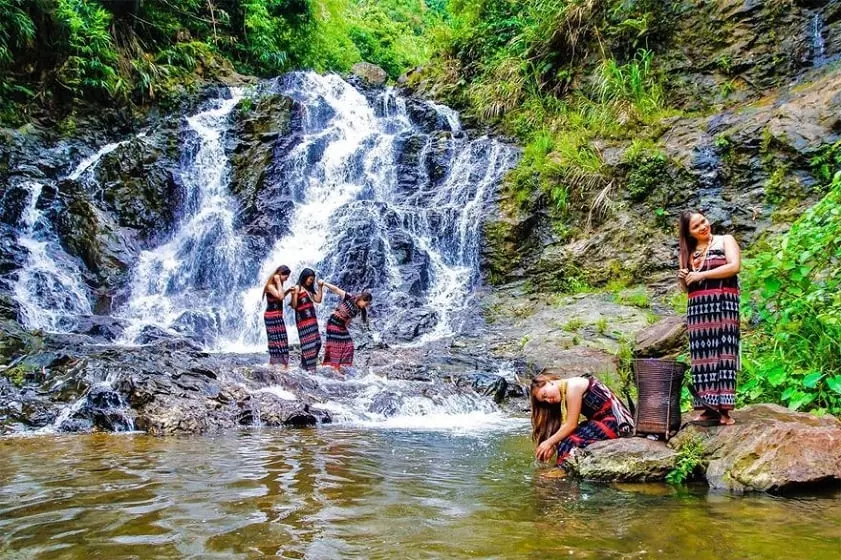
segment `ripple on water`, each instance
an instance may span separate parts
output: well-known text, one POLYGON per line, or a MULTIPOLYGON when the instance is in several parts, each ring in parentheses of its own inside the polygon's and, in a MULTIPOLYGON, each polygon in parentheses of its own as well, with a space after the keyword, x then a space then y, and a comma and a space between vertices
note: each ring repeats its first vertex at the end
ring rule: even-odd
POLYGON ((83 559, 91 557, 192 558, 318 558, 473 557, 527 558, 563 555, 576 558, 685 558, 688 550, 695 559, 778 558, 778 550, 808 550, 811 560, 836 559, 841 537, 841 496, 791 499, 756 496, 737 497, 657 485, 613 487, 538 477, 524 425, 519 430, 464 433, 439 430, 371 429, 343 426, 313 430, 259 430, 215 437, 163 438, 106 435, 0 440, 0 482, 0 557, 83 559))

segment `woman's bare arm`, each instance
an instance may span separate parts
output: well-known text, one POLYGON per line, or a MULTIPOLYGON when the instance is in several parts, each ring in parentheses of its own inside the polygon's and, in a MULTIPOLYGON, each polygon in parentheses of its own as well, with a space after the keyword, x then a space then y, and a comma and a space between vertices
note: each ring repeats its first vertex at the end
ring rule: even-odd
POLYGON ((323 284, 329 290, 338 295, 340 299, 344 299, 346 292, 336 286, 331 284, 324 280, 323 284))
POLYGON ((705 271, 702 274, 704 279, 720 279, 734 276, 740 272, 741 260, 739 245, 731 235, 724 235, 724 247, 727 264, 711 270, 705 271))
POLYGON ((536 454, 538 460, 545 461, 551 458, 555 451, 558 444, 574 432, 577 426, 582 406, 583 395, 589 385, 589 381, 584 378, 575 378, 568 383, 565 397, 567 413, 566 420, 555 433, 539 445, 536 454))

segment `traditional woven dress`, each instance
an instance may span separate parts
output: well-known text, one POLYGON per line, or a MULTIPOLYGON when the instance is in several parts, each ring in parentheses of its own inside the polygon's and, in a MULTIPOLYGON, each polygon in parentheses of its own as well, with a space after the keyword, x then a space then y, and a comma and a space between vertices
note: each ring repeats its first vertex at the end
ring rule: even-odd
POLYGON ((352 365, 354 356, 354 345, 348 330, 348 324, 361 310, 354 302, 354 296, 346 292, 342 302, 337 307, 329 318, 326 330, 326 340, 323 364, 335 367, 352 365))
POLYGON ((309 292, 302 288, 297 296, 296 323, 301 349, 301 366, 304 370, 311 371, 315 371, 317 364, 317 359, 322 343, 318 327, 317 319, 313 301, 309 292))
POLYGON ((264 319, 268 342, 268 348, 270 356, 270 364, 279 364, 288 365, 288 342, 286 328, 283 315, 283 301, 266 292, 267 307, 264 313, 264 319))
POLYGON ((594 377, 590 377, 588 388, 582 396, 581 414, 585 416, 587 420, 578 424, 574 432, 561 441, 558 445, 557 456, 557 466, 567 469, 566 461, 574 448, 583 448, 597 441, 612 439, 629 434, 633 431, 633 417, 619 399, 604 384, 594 377))
MULTIPOLYGON (((687 326, 689 335, 692 378, 700 399, 694 399, 694 407, 702 410, 704 404, 718 410, 729 410, 734 408, 737 371, 739 367, 740 325, 739 311, 740 295, 738 279, 735 275, 727 278, 702 280, 688 286, 687 326)), ((724 249, 724 239, 720 236, 713 236, 706 257, 697 253, 692 256, 694 270, 708 271, 727 264, 724 249)))

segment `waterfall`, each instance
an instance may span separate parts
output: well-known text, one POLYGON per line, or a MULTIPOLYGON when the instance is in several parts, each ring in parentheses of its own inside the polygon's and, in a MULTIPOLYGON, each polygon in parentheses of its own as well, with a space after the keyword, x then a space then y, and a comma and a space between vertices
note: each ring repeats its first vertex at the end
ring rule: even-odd
MULTIPOLYGON (((373 336, 400 343, 421 343, 457 333, 472 315, 470 297, 479 280, 479 252, 482 219, 505 173, 516 163, 517 150, 488 137, 470 138, 463 132, 457 114, 446 106, 404 97, 393 89, 361 90, 335 75, 292 73, 247 90, 233 87, 182 120, 180 161, 172 171, 183 190, 174 227, 163 243, 140 252, 133 261, 127 284, 121 290, 115 314, 126 326, 120 343, 141 344, 157 336, 184 335, 214 351, 264 351, 265 335, 262 323, 262 285, 280 263, 293 268, 292 282, 305 266, 317 269, 319 276, 351 292, 367 288, 373 292, 372 322, 373 336), (243 98, 280 95, 293 101, 290 125, 281 150, 275 149, 261 193, 273 198, 271 212, 284 207, 283 235, 258 243, 241 221, 242 201, 231 191, 229 151, 237 147, 234 110, 243 98)), ((15 292, 26 327, 72 332, 75 318, 92 314, 90 291, 82 262, 64 252, 58 235, 38 204, 44 182, 35 179, 25 184, 29 198, 23 222, 18 228, 18 244, 28 250, 27 261, 17 273, 15 292)), ((64 178, 79 182, 91 193, 103 190, 95 171, 103 157, 125 145, 130 139, 105 145, 76 165, 64 178)), ((328 294, 318 311, 322 325, 337 302, 328 294)), ((102 214, 103 222, 116 223, 108 208, 92 200, 91 210, 102 214)), ((297 341, 293 312, 287 308, 290 342, 297 341)), ((154 128, 137 136, 156 135, 154 128)))
POLYGON ((17 274, 17 281, 14 285, 14 295, 20 306, 22 324, 29 329, 41 329, 53 332, 60 332, 72 329, 76 316, 92 314, 89 291, 82 279, 81 271, 76 261, 65 253, 48 219, 38 205, 44 184, 29 180, 21 185, 28 191, 28 201, 22 219, 21 229, 16 243, 27 250, 26 260, 17 274))
POLYGON ((131 323, 124 336, 126 342, 133 342, 146 328, 154 327, 198 334, 204 343, 210 345, 232 322, 231 311, 238 303, 231 298, 230 287, 241 284, 243 245, 239 236, 234 230, 235 203, 227 189, 229 167, 222 140, 229 114, 243 97, 243 90, 232 87, 229 98, 217 100, 214 106, 186 119, 191 135, 184 150, 188 157, 182 175, 186 190, 187 207, 174 236, 165 244, 140 254, 131 282, 132 292, 129 303, 119 314, 131 323))
POLYGON ((812 38, 813 66, 820 67, 826 62, 825 41, 823 36, 824 20, 820 11, 817 11, 812 18, 812 25, 811 34, 812 38))
MULTIPOLYGON (((374 330, 385 333, 410 322, 401 339, 420 341, 446 336, 457 330, 470 294, 479 279, 478 261, 481 217, 504 173, 515 163, 516 151, 487 137, 470 140, 461 131, 456 113, 446 107, 427 103, 413 108, 430 119, 424 127, 415 120, 405 100, 390 88, 367 96, 337 76, 294 72, 247 93, 233 89, 229 98, 217 100, 214 106, 186 119, 192 138, 180 170, 186 184, 188 205, 170 241, 140 255, 133 273, 131 296, 118 314, 130 323, 124 342, 142 342, 148 329, 174 330, 192 337, 209 349, 229 351, 264 351, 266 339, 262 323, 262 285, 280 263, 292 268, 292 282, 304 267, 316 268, 320 276, 348 290, 371 289, 375 295, 374 330), (238 203, 229 190, 229 163, 222 138, 232 134, 230 114, 240 99, 265 93, 281 94, 295 101, 291 147, 275 155, 269 188, 290 199, 286 234, 255 253, 236 226, 238 203)), ((318 313, 323 321, 337 301, 327 295, 318 313)), ((287 308, 290 341, 297 341, 293 312, 287 308)))
MULTIPOLYGON (((481 217, 504 173, 515 163, 516 151, 490 138, 468 139, 461 131, 456 113, 445 107, 427 103, 439 123, 433 131, 414 123, 404 99, 388 88, 371 99, 338 77, 296 72, 277 82, 274 89, 298 102, 304 113, 299 141, 282 162, 282 180, 295 198, 289 225, 292 234, 276 241, 249 287, 242 291, 242 329, 227 342, 229 348, 263 348, 265 337, 260 319, 262 282, 280 263, 292 267, 293 276, 305 266, 316 267, 321 276, 349 291, 369 287, 374 293, 375 328, 385 333, 411 321, 426 322, 423 336, 414 338, 418 342, 446 336, 459 329, 459 319, 468 303, 471 290, 479 280, 478 264, 481 217)), ((291 311, 286 314, 291 341, 297 339, 291 311)), ((332 300, 319 311, 322 316, 328 314, 336 301, 332 300)))

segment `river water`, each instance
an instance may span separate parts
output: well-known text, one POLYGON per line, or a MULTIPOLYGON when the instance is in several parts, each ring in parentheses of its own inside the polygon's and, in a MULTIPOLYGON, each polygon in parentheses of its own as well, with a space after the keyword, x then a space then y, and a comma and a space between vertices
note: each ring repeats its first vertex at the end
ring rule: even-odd
POLYGON ((434 431, 337 426, 298 430, 258 430, 229 433, 216 437, 156 438, 138 434, 102 434, 0 439, 0 558, 64 559, 103 558, 377 558, 601 558, 718 559, 800 558, 836 560, 841 552, 841 494, 816 497, 784 498, 761 495, 736 496, 712 493, 703 488, 676 488, 666 485, 601 485, 540 477, 541 469, 532 461, 526 423, 512 419, 509 425, 434 431))

